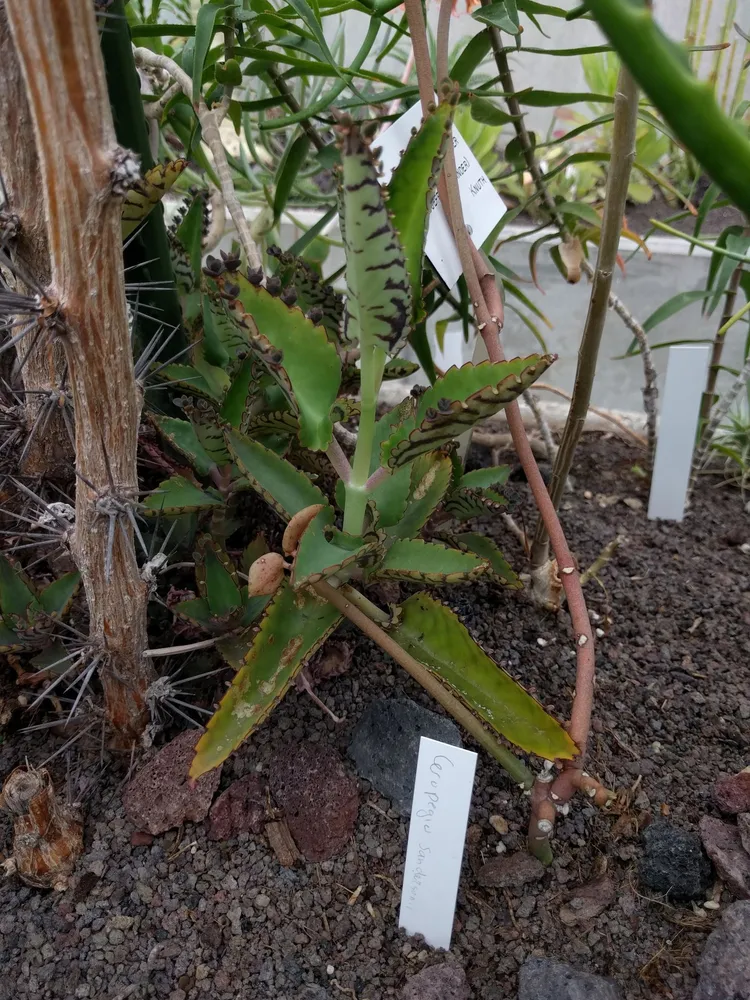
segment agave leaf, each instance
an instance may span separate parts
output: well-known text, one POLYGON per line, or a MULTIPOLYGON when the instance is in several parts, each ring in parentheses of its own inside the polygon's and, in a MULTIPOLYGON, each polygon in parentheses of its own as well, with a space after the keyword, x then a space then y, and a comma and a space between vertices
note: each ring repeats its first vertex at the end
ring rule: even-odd
MULTIPOLYGON (((406 466, 410 473, 410 491, 404 516, 389 533, 401 538, 410 538, 416 536, 442 502, 450 487, 452 475, 451 457, 437 453, 428 453, 417 458, 411 467, 406 466)), ((402 470, 395 469, 394 476, 398 476, 402 470)))
POLYGON ((491 539, 479 533, 468 532, 456 534, 441 533, 440 538, 448 544, 454 546, 462 551, 472 553, 485 560, 489 564, 490 568, 488 575, 496 582, 503 586, 513 589, 522 589, 522 583, 508 563, 500 550, 491 539))
POLYGON ((200 596, 207 601, 211 614, 221 619, 227 618, 243 604, 235 567, 225 550, 209 534, 204 534, 198 539, 194 555, 196 580, 200 596))
POLYGON ((143 513, 147 516, 162 514, 166 516, 174 516, 194 511, 203 510, 222 505, 223 501, 219 496, 201 489, 182 476, 176 475, 159 484, 155 491, 146 498, 143 504, 143 513))
POLYGON ((321 491, 302 473, 283 458, 237 431, 226 431, 227 444, 241 471, 255 490, 287 521, 299 511, 314 504, 326 504, 326 499, 321 491))
POLYGON ((401 607, 401 616, 391 635, 406 650, 434 674, 476 715, 496 731, 524 750, 535 753, 547 759, 571 759, 578 753, 577 748, 560 724, 507 673, 499 667, 484 653, 452 611, 425 593, 419 593, 408 599, 401 607))
POLYGON ((347 309, 347 335, 359 342, 363 351, 379 347, 391 355, 398 354, 407 339, 412 311, 412 297, 405 255, 387 208, 376 165, 369 146, 355 123, 340 126, 342 202, 343 209, 342 232, 346 251, 347 309))
POLYGON ((487 562, 468 553, 461 552, 436 542, 426 542, 420 539, 409 538, 396 540, 387 551, 383 559, 372 573, 372 578, 385 579, 408 580, 438 584, 466 582, 484 574, 489 568, 487 562))
POLYGON ((175 182, 187 166, 188 161, 184 159, 176 159, 164 164, 158 164, 148 170, 145 174, 126 194, 122 207, 122 235, 123 239, 130 235, 155 207, 175 182))
POLYGON ((298 407, 300 416, 300 443, 313 450, 325 450, 330 443, 332 432, 330 409, 337 397, 341 378, 341 364, 336 348, 328 339, 324 329, 313 324, 298 307, 286 305, 283 300, 270 294, 265 288, 251 284, 242 274, 233 273, 230 280, 222 277, 215 279, 224 300, 229 316, 249 331, 257 349, 267 345, 266 353, 289 380, 293 393, 293 402, 298 407))
POLYGON ((406 424, 397 430, 383 445, 381 453, 383 463, 393 468, 413 460, 420 454, 434 450, 461 434, 480 420, 493 414, 512 401, 526 389, 547 369, 554 359, 550 356, 532 355, 498 363, 484 362, 478 365, 467 364, 459 368, 452 368, 420 397, 412 429, 406 424))
POLYGON ((352 565, 364 565, 373 560, 382 547, 382 542, 376 537, 364 538, 347 534, 333 527, 335 515, 332 507, 327 506, 316 515, 302 534, 292 570, 291 581, 293 589, 318 582, 352 565))
POLYGON ((12 563, 6 556, 2 555, 0 559, 0 610, 5 615, 15 615, 24 620, 30 612, 38 608, 36 592, 34 586, 20 567, 12 563))
POLYGON ((420 322, 424 315, 422 292, 423 261, 428 218, 432 203, 436 196, 437 181, 441 168, 451 128, 455 98, 451 94, 451 99, 442 101, 435 110, 424 119, 418 132, 412 136, 388 184, 388 208, 403 248, 411 287, 412 319, 414 323, 420 322))
POLYGON ((294 592, 285 581, 269 605, 243 664, 200 740, 190 770, 190 777, 195 779, 222 763, 270 713, 308 660, 338 624, 342 617, 334 607, 309 592, 294 592))
POLYGON ((213 406, 204 399, 191 400, 183 397, 176 401, 181 407, 190 421, 203 448, 217 466, 222 466, 229 463, 231 459, 226 447, 221 419, 213 406))
POLYGON ((335 344, 341 342, 341 331, 344 312, 343 296, 330 285, 322 281, 320 277, 303 258, 298 257, 275 246, 269 246, 267 253, 278 261, 276 275, 281 282, 282 289, 295 289, 297 305, 307 314, 312 310, 321 312, 320 324, 325 329, 329 339, 335 344))
POLYGON ((160 432, 169 442, 173 448, 186 457, 198 474, 204 476, 208 476, 216 464, 200 442, 195 429, 190 421, 171 417, 151 414, 150 419, 160 432))
POLYGON ((163 367, 156 365, 153 377, 162 382, 167 382, 174 388, 205 399, 211 402, 221 403, 222 394, 216 392, 215 386, 211 383, 193 366, 181 364, 170 364, 163 367))
POLYGON ((62 616, 68 611, 79 588, 81 579, 81 573, 76 571, 65 574, 42 589, 38 597, 40 607, 49 615, 62 616))

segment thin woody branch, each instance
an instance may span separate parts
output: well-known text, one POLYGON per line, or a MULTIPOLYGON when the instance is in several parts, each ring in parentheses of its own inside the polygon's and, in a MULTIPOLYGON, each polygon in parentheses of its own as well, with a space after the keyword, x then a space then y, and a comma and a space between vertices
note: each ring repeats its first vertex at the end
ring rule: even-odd
MULTIPOLYGON (((203 139, 210 149, 214 162, 214 166, 219 179, 224 202, 233 222, 248 265, 252 270, 262 266, 261 254, 257 245, 253 239, 241 205, 235 191, 230 169, 220 133, 220 126, 227 112, 229 104, 229 94, 225 94, 223 102, 209 110, 202 95, 194 109, 201 125, 203 139)), ((134 54, 136 63, 139 67, 165 71, 192 102, 193 80, 169 57, 142 47, 135 47, 134 54)))

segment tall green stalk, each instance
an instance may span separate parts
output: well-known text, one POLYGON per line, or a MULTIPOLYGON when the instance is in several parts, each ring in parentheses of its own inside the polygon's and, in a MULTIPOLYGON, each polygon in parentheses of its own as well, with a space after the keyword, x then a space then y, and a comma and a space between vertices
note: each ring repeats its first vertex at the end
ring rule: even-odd
POLYGON ((346 495, 344 519, 344 530, 355 535, 361 534, 364 522, 368 495, 367 484, 370 475, 377 409, 377 403, 385 361, 385 352, 377 346, 364 350, 361 357, 361 408, 357 443, 353 460, 351 477, 346 486, 346 495))

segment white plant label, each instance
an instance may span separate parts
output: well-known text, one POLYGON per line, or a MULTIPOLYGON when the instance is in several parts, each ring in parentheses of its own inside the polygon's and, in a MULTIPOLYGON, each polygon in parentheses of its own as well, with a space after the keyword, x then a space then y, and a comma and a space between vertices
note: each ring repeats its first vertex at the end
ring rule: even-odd
POLYGON ((418 759, 402 891, 399 924, 410 934, 422 934, 429 946, 446 949, 450 948, 456 901, 476 765, 478 754, 422 736, 418 759))
MULTIPOLYGON (((505 214, 506 207, 466 142, 454 126, 453 140, 461 202, 468 231, 477 246, 481 246, 505 214)), ((426 255, 449 288, 453 288, 461 274, 462 270, 454 239, 436 192, 433 199, 426 241, 426 255)), ((416 104, 388 127, 375 141, 375 145, 380 147, 384 183, 388 182, 411 136, 411 128, 419 128, 422 117, 421 104, 416 104)))
POLYGON ((658 439, 653 472, 648 511, 648 518, 678 521, 683 520, 692 464, 701 399, 706 382, 710 345, 697 344, 670 346, 660 417, 658 439))

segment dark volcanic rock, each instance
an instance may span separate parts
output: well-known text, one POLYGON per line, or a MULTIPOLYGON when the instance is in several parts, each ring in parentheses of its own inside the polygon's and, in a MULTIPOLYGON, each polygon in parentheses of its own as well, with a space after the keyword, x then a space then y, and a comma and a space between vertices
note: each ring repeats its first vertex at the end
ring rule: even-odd
POLYGON ((458 728, 452 721, 427 710, 408 699, 387 699, 377 700, 367 708, 355 728, 349 751, 360 775, 372 783, 376 789, 391 800, 402 815, 410 815, 420 740, 423 736, 456 746, 462 745, 458 728))
POLYGON ((531 958, 526 961, 520 970, 518 1000, 622 1000, 622 995, 614 980, 579 971, 566 963, 544 958, 531 958))
POLYGON ((470 1000, 471 994, 463 969, 453 964, 444 963, 424 969, 416 975, 409 978, 402 991, 401 1000, 470 1000))
POLYGON ((645 851, 639 865, 639 876, 641 884, 658 893, 679 901, 685 901, 701 898, 711 883, 712 872, 710 862, 703 851, 700 837, 696 834, 685 831, 666 821, 658 820, 646 828, 643 835, 645 851))
POLYGON ((266 809, 264 784, 257 774, 248 774, 232 783, 216 800, 210 811, 207 827, 207 834, 210 840, 228 840, 243 832, 257 834, 263 832, 266 809))
POLYGON ((693 1000, 750 1000, 750 901, 735 902, 727 908, 720 922, 710 935, 698 963, 700 974, 699 982, 693 995, 693 1000))

